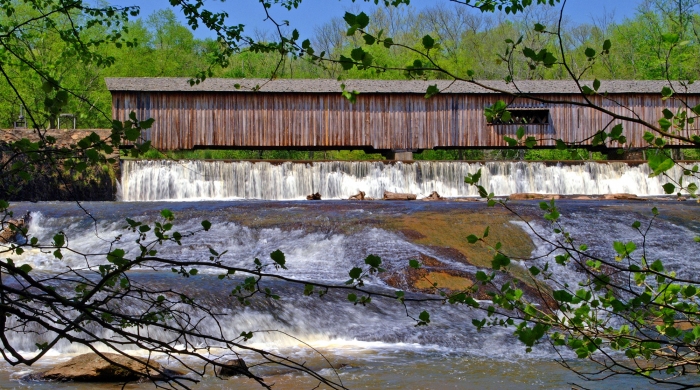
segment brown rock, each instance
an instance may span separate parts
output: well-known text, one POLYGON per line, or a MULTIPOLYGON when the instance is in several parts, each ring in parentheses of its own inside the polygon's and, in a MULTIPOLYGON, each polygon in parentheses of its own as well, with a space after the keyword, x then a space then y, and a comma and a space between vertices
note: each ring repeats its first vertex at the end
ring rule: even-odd
POLYGON ((365 192, 361 191, 359 191, 359 193, 350 197, 349 196, 349 200, 365 200, 365 192))
POLYGON ((15 241, 15 238, 20 228, 24 227, 25 223, 25 217, 20 219, 12 219, 2 223, 2 230, 0 230, 0 243, 7 243, 15 241))
POLYGON ((136 381, 147 378, 154 379, 163 379, 166 377, 162 374, 165 370, 158 363, 152 360, 130 357, 114 353, 102 353, 102 355, 114 363, 109 362, 95 353, 88 353, 75 357, 64 363, 58 365, 47 371, 25 377, 25 379, 34 380, 89 382, 123 382, 136 381))
POLYGON ((306 199, 309 200, 321 200, 321 194, 317 192, 317 193, 312 194, 307 196, 306 199))
POLYGON ((395 193, 387 191, 385 191, 384 194, 383 199, 388 200, 413 200, 417 199, 417 195, 413 194, 405 193, 395 193))
POLYGON ((636 196, 638 195, 632 194, 622 193, 618 193, 616 194, 607 194, 603 196, 603 199, 610 200, 641 200, 643 199, 636 196))
POLYGON ((544 199, 548 200, 553 199, 559 199, 561 195, 553 194, 549 194, 527 193, 516 193, 509 196, 509 200, 540 200, 544 199))
POLYGON ((240 375, 251 376, 251 375, 244 360, 239 358, 235 359, 229 360, 222 364, 220 368, 217 369, 217 375, 229 377, 230 376, 236 376, 240 375))
POLYGON ((433 191, 430 195, 422 199, 423 200, 440 200, 445 199, 439 195, 436 191, 433 191))

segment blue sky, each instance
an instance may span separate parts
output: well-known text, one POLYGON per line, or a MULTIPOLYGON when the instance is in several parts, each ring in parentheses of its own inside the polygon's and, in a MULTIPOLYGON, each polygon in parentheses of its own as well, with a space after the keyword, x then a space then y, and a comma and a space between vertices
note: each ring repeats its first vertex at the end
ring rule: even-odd
MULTIPOLYGON (((279 7, 270 11, 278 21, 288 20, 292 28, 296 28, 300 33, 302 37, 308 37, 312 35, 315 27, 321 25, 336 16, 342 16, 346 10, 359 8, 366 12, 371 11, 374 6, 373 2, 367 3, 359 0, 354 3, 348 0, 303 0, 299 8, 291 11, 279 7)), ((613 12, 617 21, 633 16, 642 0, 568 0, 565 10, 566 15, 573 21, 578 23, 589 22, 592 16, 599 14, 604 11, 613 12)), ((257 0, 204 0, 207 7, 212 10, 226 10, 230 15, 230 23, 244 24, 247 33, 251 35, 256 28, 264 30, 270 29, 270 23, 264 21, 265 15, 262 7, 257 0)), ((170 7, 168 0, 110 0, 109 3, 116 5, 137 5, 141 7, 141 17, 147 16, 156 10, 170 7)), ((410 6, 421 9, 438 3, 440 1, 413 0, 410 6)), ((202 38, 210 36, 207 31, 200 29, 194 32, 197 37, 202 38)), ((440 0, 447 5, 448 0, 440 0)))

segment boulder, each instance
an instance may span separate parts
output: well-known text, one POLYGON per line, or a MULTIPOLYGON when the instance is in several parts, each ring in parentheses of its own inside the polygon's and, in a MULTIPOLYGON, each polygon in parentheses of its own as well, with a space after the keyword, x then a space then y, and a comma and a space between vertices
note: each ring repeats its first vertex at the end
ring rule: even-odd
POLYGON ((7 221, 3 221, 1 225, 2 229, 0 231, 0 243, 5 243, 14 242, 19 231, 23 227, 29 222, 30 217, 30 213, 28 212, 23 218, 15 219, 11 219, 7 221))
POLYGON ((425 200, 440 200, 445 199, 439 195, 440 194, 435 191, 433 191, 430 195, 422 199, 425 200))
POLYGON ((239 358, 235 359, 229 360, 221 364, 220 368, 217 369, 216 374, 219 376, 227 377, 240 375, 251 376, 251 375, 244 360, 239 358))
POLYGON ((321 200, 321 194, 317 192, 317 193, 312 194, 307 196, 306 199, 309 200, 321 200))
POLYGON ((359 191, 358 194, 351 196, 347 199, 352 200, 365 200, 365 192, 361 191, 359 191))
POLYGON ((95 353, 88 353, 77 356, 46 371, 29 375, 23 379, 34 380, 89 382, 127 382, 145 379, 164 379, 162 372, 166 371, 156 361, 139 358, 131 358, 117 353, 101 353, 108 359, 115 363, 109 362, 95 353))

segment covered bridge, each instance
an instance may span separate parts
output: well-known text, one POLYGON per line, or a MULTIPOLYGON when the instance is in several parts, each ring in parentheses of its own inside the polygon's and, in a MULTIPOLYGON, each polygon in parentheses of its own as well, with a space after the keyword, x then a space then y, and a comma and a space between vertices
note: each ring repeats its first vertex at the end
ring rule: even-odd
MULTIPOLYGON (((538 147, 554 147, 556 139, 589 145, 593 136, 602 129, 609 131, 616 122, 608 115, 594 109, 569 103, 585 101, 572 81, 517 81, 519 92, 529 97, 518 97, 485 89, 468 82, 356 80, 345 81, 347 90, 360 92, 354 105, 341 95, 340 81, 325 79, 210 79, 191 87, 186 78, 107 78, 106 82, 113 98, 113 118, 125 121, 132 110, 142 119, 154 117, 156 123, 144 136, 157 148, 164 150, 205 148, 326 150, 331 149, 361 149, 388 152, 400 152, 439 148, 504 148, 508 146, 502 137, 514 134, 522 124, 526 129, 526 134, 538 138, 538 147), (483 108, 505 99, 514 118, 510 123, 487 123, 483 108), (424 97, 427 87, 436 83, 441 93, 428 99, 424 97)), ((589 97, 593 102, 621 115, 634 116, 656 124, 665 107, 674 112, 683 105, 676 99, 662 100, 660 91, 667 83, 660 81, 615 81, 602 81, 600 91, 608 94, 589 97)), ((646 130, 640 123, 623 123, 627 140, 625 147, 638 148, 648 146, 642 136, 646 130)), ((694 83, 678 95, 692 107, 700 103, 700 85, 694 83)), ((489 86, 510 92, 517 92, 512 85, 497 81, 485 81, 489 86)), ((687 132, 698 133, 697 125, 687 132)))

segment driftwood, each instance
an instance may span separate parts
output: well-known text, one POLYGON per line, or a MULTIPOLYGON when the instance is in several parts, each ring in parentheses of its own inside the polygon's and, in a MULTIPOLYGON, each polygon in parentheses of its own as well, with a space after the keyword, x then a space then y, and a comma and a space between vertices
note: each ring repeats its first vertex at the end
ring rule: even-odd
POLYGON ((508 196, 509 200, 541 200, 560 199, 560 195, 556 194, 550 194, 528 193, 515 193, 508 196))
POLYGON ((439 195, 436 191, 433 191, 430 195, 422 199, 423 200, 440 200, 445 199, 439 195))
POLYGON ((321 200, 321 194, 317 192, 307 196, 306 199, 309 200, 321 200))
POLYGON ((359 193, 355 195, 349 197, 348 199, 351 200, 365 200, 365 192, 361 191, 359 191, 359 193))
POLYGON ((385 191, 384 194, 383 199, 388 200, 413 200, 417 199, 417 195, 408 193, 396 193, 385 191))

